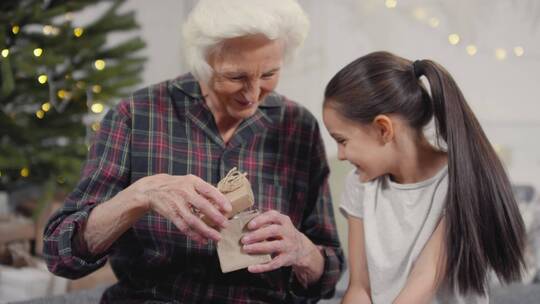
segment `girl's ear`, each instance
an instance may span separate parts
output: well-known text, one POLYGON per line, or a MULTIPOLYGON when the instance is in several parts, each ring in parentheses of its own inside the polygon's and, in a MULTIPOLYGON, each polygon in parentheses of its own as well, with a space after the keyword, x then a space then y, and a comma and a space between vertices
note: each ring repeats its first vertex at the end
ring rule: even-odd
POLYGON ((387 115, 384 115, 380 114, 382 115, 377 115, 374 119, 372 124, 381 142, 381 143, 386 144, 392 141, 394 137, 395 131, 392 121, 387 115))

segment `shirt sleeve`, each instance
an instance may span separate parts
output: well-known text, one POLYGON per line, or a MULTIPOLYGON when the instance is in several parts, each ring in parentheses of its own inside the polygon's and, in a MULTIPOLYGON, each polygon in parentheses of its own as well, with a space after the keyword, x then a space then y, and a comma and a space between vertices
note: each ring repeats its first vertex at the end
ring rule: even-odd
POLYGON ((345 217, 352 216, 359 218, 363 218, 364 213, 363 210, 363 201, 364 191, 363 186, 360 182, 357 175, 354 169, 346 176, 345 183, 345 187, 344 191, 341 196, 341 203, 339 207, 341 212, 345 217))
POLYGON ((309 183, 308 206, 300 231, 306 235, 319 249, 324 259, 324 266, 323 273, 319 281, 306 287, 302 286, 293 272, 291 279, 291 290, 294 301, 305 302, 307 297, 309 303, 314 302, 321 298, 329 298, 333 296, 335 291, 335 286, 340 278, 344 268, 344 257, 337 232, 328 182, 329 170, 324 149, 323 142, 316 122, 312 133, 312 142, 310 168, 309 173, 310 179, 309 183))
POLYGON ((98 204, 109 199, 126 187, 129 181, 130 164, 129 160, 131 133, 129 102, 121 102, 117 107, 109 111, 100 124, 100 129, 95 136, 79 181, 75 189, 66 199, 62 208, 55 213, 49 220, 44 230, 44 250, 43 254, 49 269, 53 274, 72 279, 79 278, 88 274, 101 267, 106 261, 108 252, 97 255, 90 254, 80 232, 86 223, 90 213, 98 204))

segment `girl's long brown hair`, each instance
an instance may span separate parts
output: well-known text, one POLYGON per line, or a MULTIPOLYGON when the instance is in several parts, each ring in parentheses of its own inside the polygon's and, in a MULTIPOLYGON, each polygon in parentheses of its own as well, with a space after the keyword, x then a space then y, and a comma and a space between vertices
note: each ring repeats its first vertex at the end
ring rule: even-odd
POLYGON ((386 52, 375 52, 359 58, 345 67, 334 76, 326 87, 324 106, 331 106, 347 119, 363 124, 371 123, 377 115, 395 113, 406 119, 411 127, 420 131, 434 116, 438 135, 446 142, 448 154, 449 187, 446 202, 446 279, 450 286, 457 286, 462 293, 474 292, 485 294, 489 269, 493 269, 501 281, 508 282, 521 279, 524 262, 523 252, 525 235, 523 222, 514 198, 510 182, 501 163, 478 121, 452 77, 442 66, 430 60, 424 60, 413 62, 386 52), (421 75, 427 78, 431 91, 431 97, 420 80, 421 75))

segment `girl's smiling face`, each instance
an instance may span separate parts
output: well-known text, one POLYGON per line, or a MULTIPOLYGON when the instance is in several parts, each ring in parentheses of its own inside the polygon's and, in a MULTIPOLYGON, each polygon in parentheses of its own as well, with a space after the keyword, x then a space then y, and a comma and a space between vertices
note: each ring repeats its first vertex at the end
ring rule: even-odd
POLYGON ((388 173, 389 161, 385 142, 382 137, 377 127, 370 124, 361 124, 353 122, 339 114, 333 107, 327 106, 323 110, 323 120, 326 127, 330 134, 336 141, 338 145, 338 158, 341 160, 347 160, 357 169, 357 173, 361 182, 366 182, 388 173))

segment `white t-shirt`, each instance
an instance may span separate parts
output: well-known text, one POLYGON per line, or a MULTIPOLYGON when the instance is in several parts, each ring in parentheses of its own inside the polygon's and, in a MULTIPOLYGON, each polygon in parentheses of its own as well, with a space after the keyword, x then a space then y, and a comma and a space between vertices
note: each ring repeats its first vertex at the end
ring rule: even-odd
MULTIPOLYGON (((448 172, 446 166, 434 176, 421 182, 410 184, 399 184, 394 182, 386 175, 369 182, 361 183, 354 170, 346 176, 345 189, 342 198, 340 209, 343 214, 363 219, 365 238, 365 246, 372 299, 373 303, 382 304, 392 303, 404 287, 409 274, 417 258, 434 231, 443 213, 448 186, 448 172)), ((464 296, 441 287, 432 303, 489 303, 489 299, 483 296, 473 295, 464 296)))

